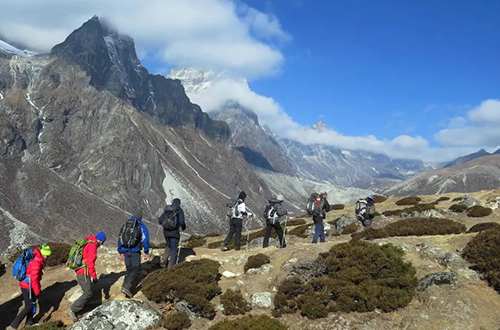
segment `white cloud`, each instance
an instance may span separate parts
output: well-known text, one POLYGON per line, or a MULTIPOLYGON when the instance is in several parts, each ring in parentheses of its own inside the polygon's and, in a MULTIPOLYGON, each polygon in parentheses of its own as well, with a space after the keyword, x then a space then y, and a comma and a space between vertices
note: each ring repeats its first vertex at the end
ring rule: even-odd
POLYGON ((435 135, 435 139, 444 147, 467 146, 478 148, 478 146, 489 148, 499 145, 500 137, 500 131, 497 126, 500 122, 500 101, 495 99, 489 99, 482 102, 479 106, 475 107, 468 112, 466 118, 460 117, 453 118, 448 127, 440 131, 435 135))
POLYGON ((220 71, 227 70, 236 75, 254 78, 272 75, 278 73, 284 60, 283 54, 273 45, 288 41, 291 37, 283 30, 276 17, 260 12, 241 3, 229 0, 150 0, 146 1, 124 0, 76 0, 70 1, 48 0, 41 1, 37 0, 4 0, 0 12, 0 30, 7 38, 44 51, 50 50, 54 45, 63 41, 68 34, 96 14, 102 19, 108 21, 121 32, 132 36, 136 41, 139 55, 148 54, 167 62, 169 66, 189 66, 220 71))

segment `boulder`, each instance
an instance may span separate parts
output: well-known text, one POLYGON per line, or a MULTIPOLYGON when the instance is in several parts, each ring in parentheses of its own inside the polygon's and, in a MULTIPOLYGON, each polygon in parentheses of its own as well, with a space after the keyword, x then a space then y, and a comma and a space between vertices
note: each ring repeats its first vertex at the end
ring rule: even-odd
MULTIPOLYGON (((263 247, 263 242, 264 238, 263 237, 259 237, 250 241, 248 245, 250 249, 251 248, 263 247)), ((278 241, 275 239, 270 237, 269 240, 269 245, 271 246, 278 245, 278 241)))
POLYGON ((353 223, 357 224, 358 226, 358 222, 356 218, 355 217, 351 217, 343 216, 337 220, 336 223, 335 228, 338 233, 342 233, 343 229, 349 225, 353 223))
POLYGON ((273 267, 273 266, 269 264, 265 264, 258 268, 251 268, 247 270, 247 274, 251 275, 252 274, 268 274, 273 267))
POLYGON ((457 273, 453 272, 440 272, 426 275, 424 278, 419 281, 419 283, 417 287, 417 291, 422 291, 426 290, 429 286, 433 285, 452 284, 456 283, 458 277, 457 273))
POLYGON ((467 195, 463 196, 461 201, 458 204, 464 205, 468 207, 469 208, 476 205, 481 205, 481 204, 476 198, 471 195, 467 195))
POLYGON ((232 278, 236 277, 236 274, 232 272, 226 270, 226 271, 223 272, 222 275, 223 276, 227 278, 232 278))
POLYGON ((271 299, 271 295, 273 295, 269 292, 260 292, 252 295, 252 303, 253 307, 260 308, 270 308, 272 302, 271 299))
POLYGON ((465 260, 460 256, 454 253, 448 252, 444 255, 444 256, 442 260, 440 261, 441 265, 452 267, 453 269, 460 268, 466 268, 467 264, 465 260))
POLYGON ((156 326, 161 322, 162 318, 161 314, 135 301, 116 300, 107 302, 87 314, 72 326, 71 330, 85 330, 89 329, 98 330, 141 330, 156 326))

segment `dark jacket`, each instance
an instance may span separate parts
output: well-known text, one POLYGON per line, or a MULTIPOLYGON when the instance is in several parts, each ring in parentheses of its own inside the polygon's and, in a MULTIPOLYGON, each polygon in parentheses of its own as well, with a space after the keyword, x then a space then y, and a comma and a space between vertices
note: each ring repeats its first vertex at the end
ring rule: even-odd
MULTIPOLYGON (((170 231, 168 231, 164 229, 163 232, 165 238, 180 238, 180 234, 179 229, 185 230, 186 229, 185 216, 183 210, 180 206, 179 204, 174 202, 172 206, 177 209, 178 213, 177 218, 177 222, 178 226, 177 226, 176 230, 170 231)), ((163 221, 162 222, 163 218, 161 215, 158 219, 158 223, 161 225, 163 221)))
POLYGON ((329 212, 330 210, 330 205, 326 198, 322 197, 322 202, 323 206, 321 211, 323 219, 327 218, 326 217, 326 212, 329 212))

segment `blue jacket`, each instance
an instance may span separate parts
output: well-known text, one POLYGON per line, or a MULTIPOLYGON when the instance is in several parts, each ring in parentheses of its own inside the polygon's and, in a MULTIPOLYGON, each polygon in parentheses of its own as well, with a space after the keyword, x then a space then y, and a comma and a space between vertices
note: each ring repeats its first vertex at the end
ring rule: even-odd
MULTIPOLYGON (((183 211, 181 207, 178 205, 173 204, 174 207, 177 207, 178 211, 177 221, 178 225, 176 230, 171 231, 163 230, 164 237, 167 238, 180 238, 179 228, 182 228, 182 230, 186 230, 185 216, 183 211)), ((162 224, 161 217, 158 218, 158 222, 160 225, 162 224)))
POLYGON ((130 219, 139 221, 141 229, 141 237, 142 235, 141 243, 137 247, 131 248, 127 248, 123 247, 119 238, 118 243, 118 254, 122 254, 126 252, 140 252, 142 248, 143 249, 145 254, 149 254, 149 233, 147 228, 145 224, 143 223, 141 218, 137 218, 133 215, 130 219))

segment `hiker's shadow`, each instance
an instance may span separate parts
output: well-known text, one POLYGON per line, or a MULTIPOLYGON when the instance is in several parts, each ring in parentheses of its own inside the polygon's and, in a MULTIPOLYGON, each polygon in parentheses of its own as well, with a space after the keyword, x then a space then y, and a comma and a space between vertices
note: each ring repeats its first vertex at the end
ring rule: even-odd
POLYGON ((77 285, 77 280, 72 280, 74 281, 57 282, 46 288, 42 290, 40 295, 38 304, 39 310, 34 319, 35 323, 36 323, 43 319, 49 320, 53 312, 58 310, 61 302, 64 298, 66 292, 71 288, 77 285))
POLYGON ((20 295, 0 305, 0 329, 5 329, 14 319, 16 317, 20 307, 23 305, 23 300, 22 295, 20 295))
POLYGON ((100 275, 98 282, 94 285, 92 287, 93 294, 91 299, 82 312, 84 313, 93 309, 103 304, 104 301, 110 299, 111 295, 111 287, 117 282, 119 278, 125 275, 125 271, 116 273, 114 272, 108 274, 104 274, 100 275))
POLYGON ((181 247, 179 255, 179 258, 178 263, 185 261, 188 256, 195 256, 196 254, 196 253, 193 249, 189 249, 181 247))

